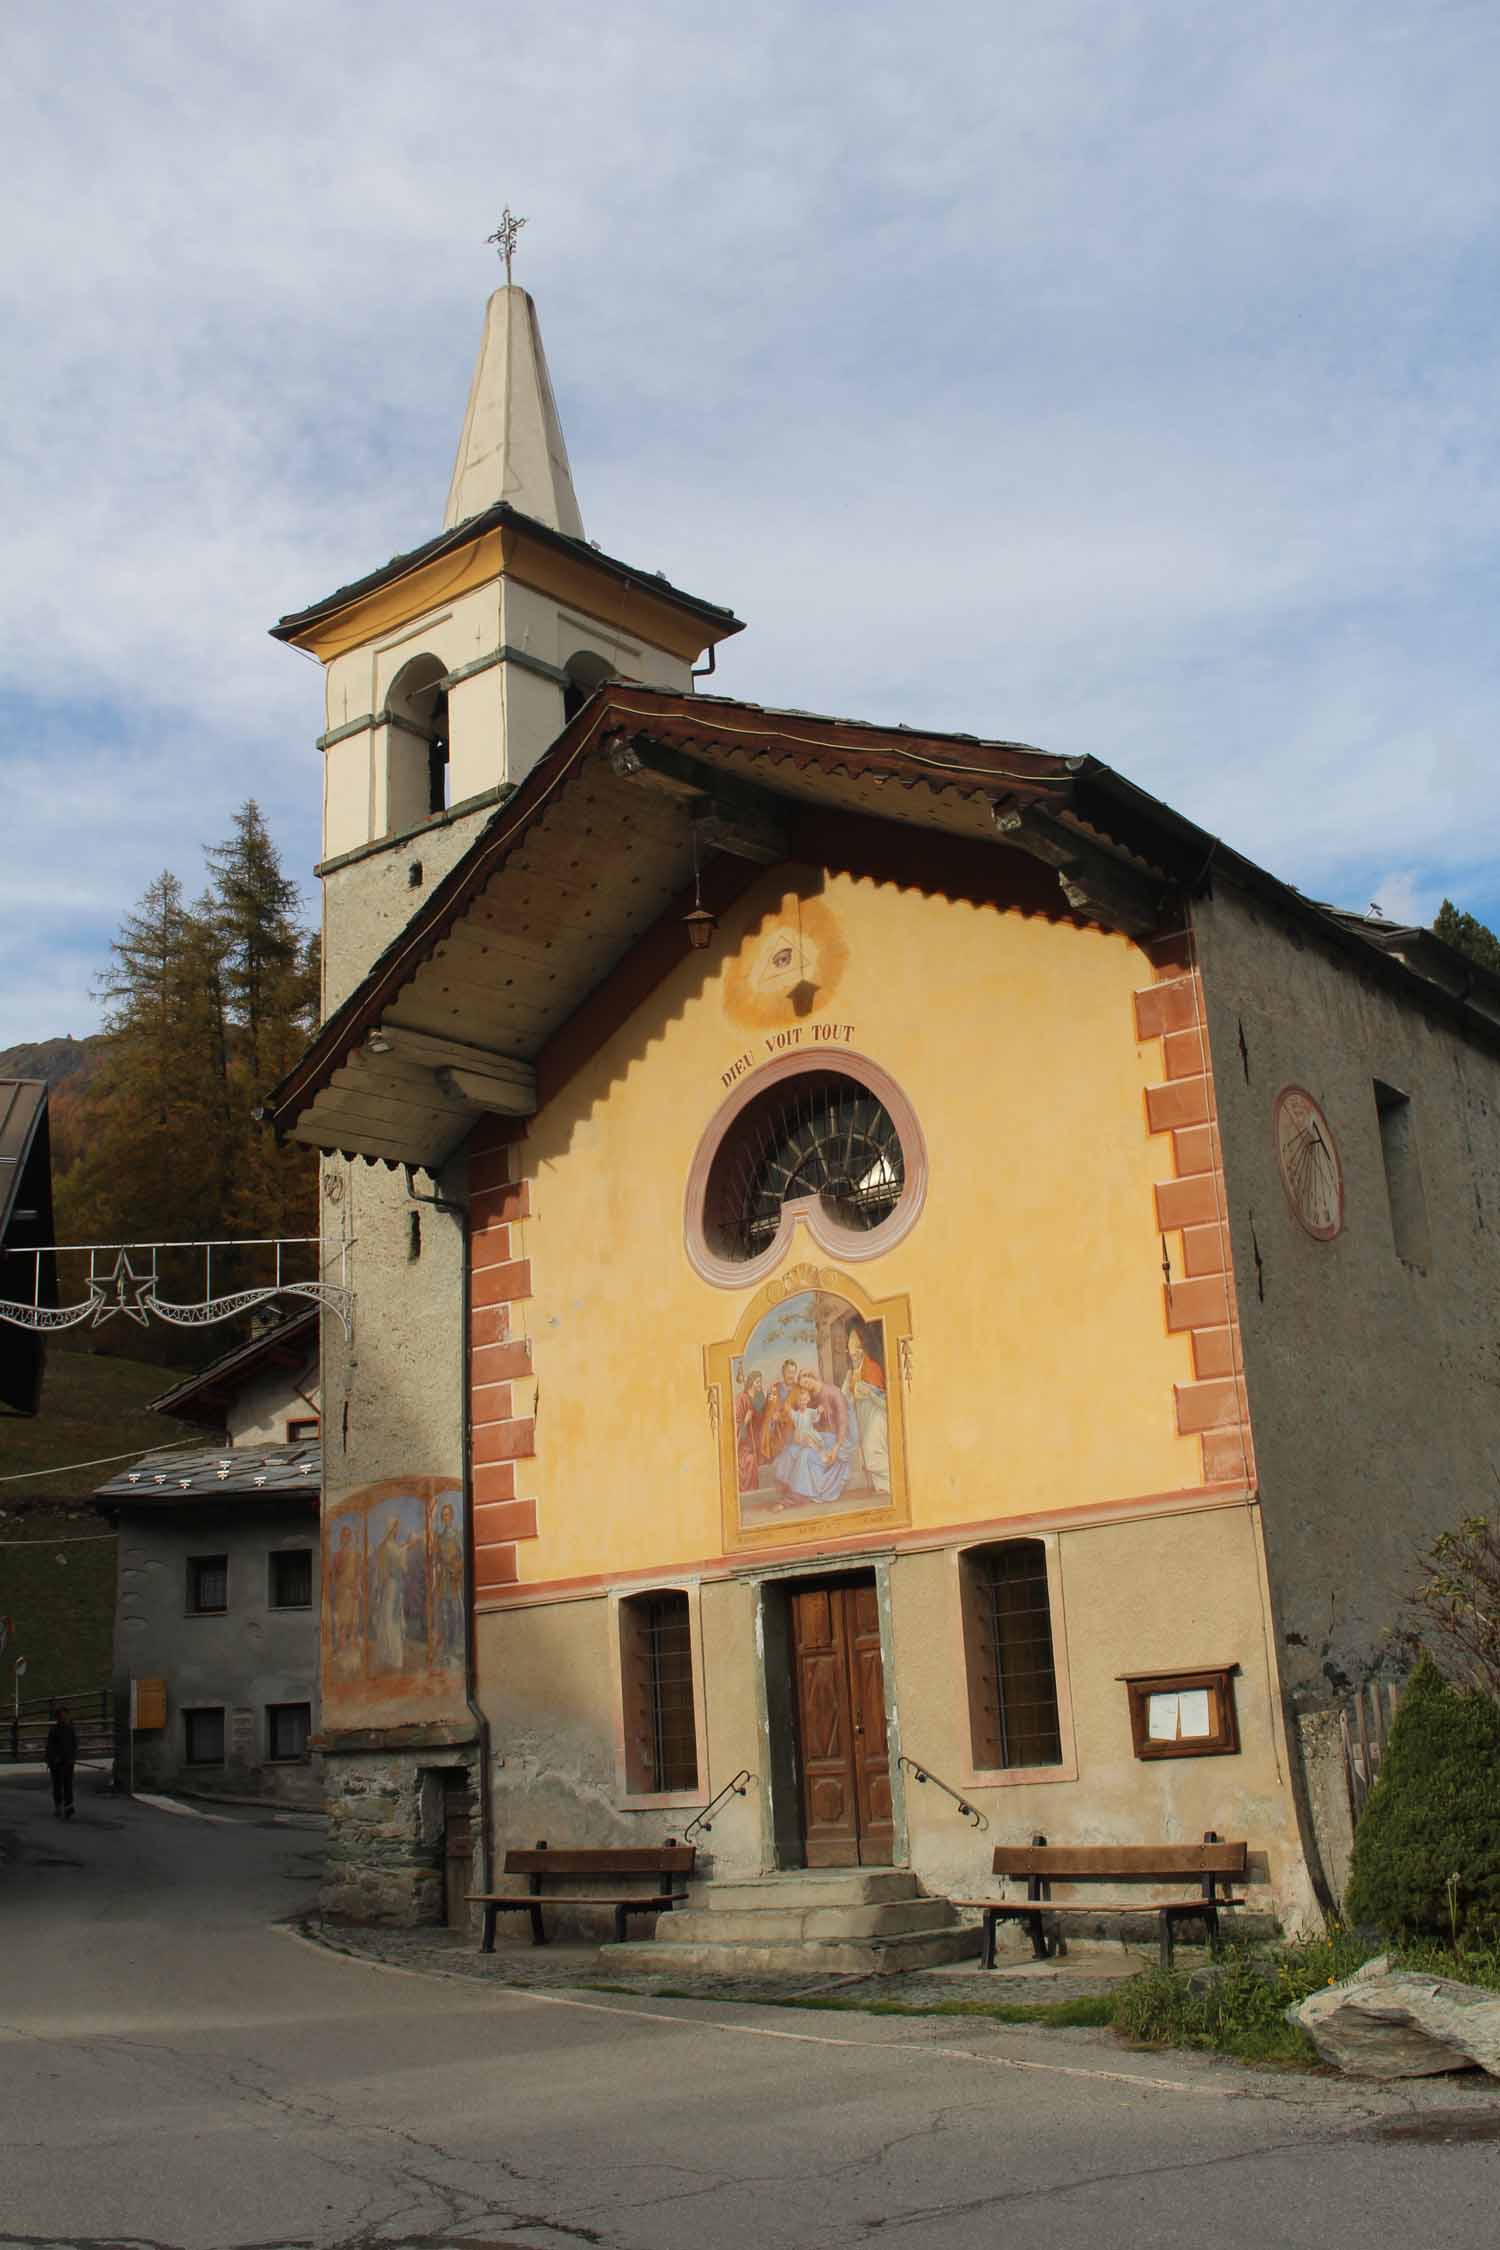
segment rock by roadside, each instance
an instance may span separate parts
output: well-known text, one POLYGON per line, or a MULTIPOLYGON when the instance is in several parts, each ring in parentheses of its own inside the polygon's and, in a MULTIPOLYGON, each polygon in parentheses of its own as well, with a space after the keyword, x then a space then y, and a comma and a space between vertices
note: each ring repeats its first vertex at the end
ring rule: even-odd
POLYGON ((1500 1994, 1450 1979, 1391 1969, 1387 1956, 1379 1956, 1342 1982, 1288 2008, 1287 2017, 1310 2036, 1321 2058, 1351 2076, 1363 2078, 1405 2078, 1476 2069, 1500 2078, 1500 1994))

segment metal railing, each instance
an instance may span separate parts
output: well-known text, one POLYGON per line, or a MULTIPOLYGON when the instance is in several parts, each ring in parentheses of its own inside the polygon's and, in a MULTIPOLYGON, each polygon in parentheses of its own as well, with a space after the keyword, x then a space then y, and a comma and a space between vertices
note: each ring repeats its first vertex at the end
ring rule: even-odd
POLYGON ((684 1828, 682 1839, 684 1844, 688 1843, 696 1832, 710 1833, 713 1825, 712 1816, 730 1795, 742 1797, 747 1795, 749 1787, 756 1785, 757 1777, 747 1769, 741 1769, 684 1828))
POLYGON ((925 1785, 930 1782, 954 1802, 958 1812, 966 1818, 977 1831, 986 1832, 990 1826, 987 1817, 958 1792, 918 1761, 903 1753, 898 1756, 898 1766, 909 1772, 918 1784, 925 1785))
POLYGON ((27 1700, 6 1716, 0 1730, 0 1756, 11 1762, 34 1762, 41 1757, 54 1706, 60 1704, 75 1725, 81 1754, 95 1757, 113 1753, 113 1695, 109 1687, 86 1690, 67 1691, 51 1696, 27 1700))

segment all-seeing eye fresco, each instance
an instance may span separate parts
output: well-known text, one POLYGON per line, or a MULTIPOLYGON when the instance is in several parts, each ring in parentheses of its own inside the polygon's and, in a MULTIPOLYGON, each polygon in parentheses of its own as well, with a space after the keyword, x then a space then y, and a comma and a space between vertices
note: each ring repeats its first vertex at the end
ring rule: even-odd
POLYGON ((809 1536, 831 1518, 888 1522, 906 1515, 899 1349, 909 1327, 904 1300, 874 1306, 837 1275, 802 1267, 783 1277, 754 1301, 739 1337, 707 1353, 709 1385, 717 1385, 726 1531, 732 1544, 809 1536))
POLYGON ((324 1529, 327 1598, 325 1604, 325 1704, 425 1702, 445 1697, 463 1666, 465 1561, 458 1487, 449 1480, 422 1477, 386 1482, 351 1496, 329 1512, 324 1529))

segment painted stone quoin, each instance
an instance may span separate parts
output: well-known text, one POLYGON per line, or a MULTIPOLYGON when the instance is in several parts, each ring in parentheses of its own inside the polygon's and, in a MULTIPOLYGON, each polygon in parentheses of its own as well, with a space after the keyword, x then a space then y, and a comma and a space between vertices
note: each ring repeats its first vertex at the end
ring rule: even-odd
POLYGON ((323 1608, 324 1710, 346 1718, 371 1703, 446 1704, 462 1681, 465 1652, 465 1560, 462 1489, 455 1481, 437 1478, 388 1479, 345 1498, 324 1517, 324 1564, 327 1593, 323 1608))
POLYGON ((708 1347, 705 1374, 716 1404, 726 1548, 820 1536, 835 1519, 841 1532, 908 1520, 903 1402, 899 1387, 902 1347, 910 1337, 910 1310, 904 1298, 875 1303, 842 1274, 799 1264, 757 1294, 731 1342, 708 1347))

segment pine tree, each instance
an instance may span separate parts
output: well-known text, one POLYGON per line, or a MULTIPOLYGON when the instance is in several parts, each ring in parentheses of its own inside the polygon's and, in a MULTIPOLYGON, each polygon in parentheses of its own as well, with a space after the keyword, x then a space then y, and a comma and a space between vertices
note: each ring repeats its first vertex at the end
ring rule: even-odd
POLYGON ((1445 897, 1432 926, 1433 934, 1490 971, 1500 974, 1500 938, 1476 917, 1457 908, 1453 902, 1445 897))
MULTIPOLYGON (((124 922, 99 989, 106 1006, 106 1047, 79 1117, 81 1154, 58 1181, 59 1236, 62 1240, 168 1242, 307 1236, 316 1233, 316 1163, 308 1150, 280 1149, 254 1119, 254 1106, 296 1060, 317 1018, 318 948, 297 921, 298 898, 253 801, 237 813, 230 839, 208 851, 210 886, 191 909, 174 874, 160 875, 124 922)), ((90 1334, 106 1347, 182 1357, 186 1338, 169 1330, 163 1339, 118 1320, 90 1334)), ((270 1278, 264 1253, 240 1257, 216 1255, 214 1294, 270 1278)), ((165 1296, 202 1294, 202 1260, 175 1253, 160 1269, 165 1296)), ((232 1331, 203 1329, 199 1358, 223 1349, 232 1331)))
POLYGON ((1500 1932, 1500 1706, 1480 1691, 1454 1688, 1425 1656, 1405 1689, 1375 1783, 1358 1825, 1345 1909, 1351 1922, 1372 1924, 1393 1939, 1472 1937, 1492 1942, 1500 1932))

